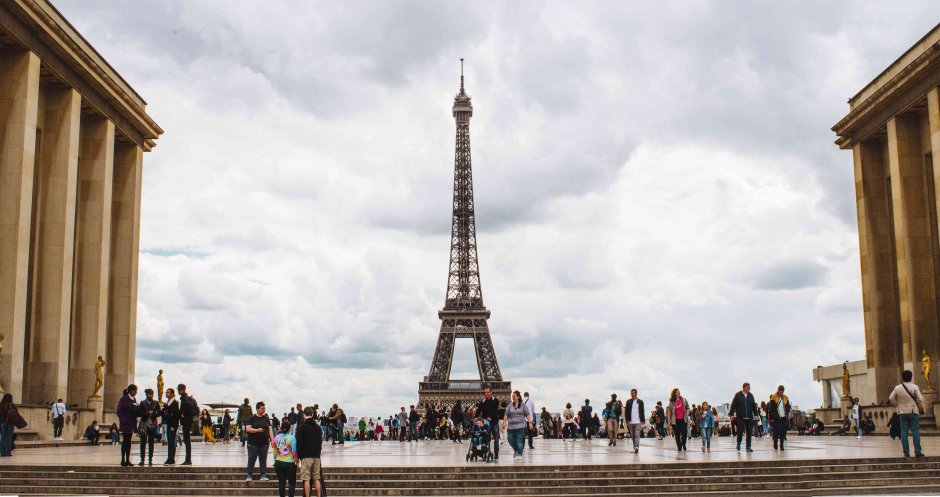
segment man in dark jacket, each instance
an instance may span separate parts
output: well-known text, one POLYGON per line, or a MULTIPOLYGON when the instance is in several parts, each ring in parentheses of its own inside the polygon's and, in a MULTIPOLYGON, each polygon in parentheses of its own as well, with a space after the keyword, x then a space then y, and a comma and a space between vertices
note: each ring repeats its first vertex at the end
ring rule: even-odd
POLYGON ((486 387, 484 391, 484 399, 479 402, 477 407, 480 417, 489 422, 489 429, 494 450, 494 459, 498 460, 500 440, 499 417, 499 400, 493 396, 491 387, 486 387))
POLYGON ((194 398, 187 394, 185 384, 178 384, 177 388, 180 396, 180 409, 181 427, 183 431, 183 443, 185 450, 185 457, 182 465, 192 465, 191 456, 191 437, 194 420, 199 416, 199 408, 194 398))
POLYGON ((316 496, 320 497, 321 493, 320 477, 321 465, 322 433, 320 426, 316 423, 316 410, 309 406, 303 409, 303 422, 299 424, 296 430, 296 450, 299 461, 299 471, 297 477, 304 482, 304 497, 311 497, 311 480, 316 490, 316 496))
POLYGON ((759 410, 753 395, 750 392, 750 383, 744 383, 741 391, 735 394, 732 401, 730 409, 730 417, 732 421, 737 424, 737 450, 741 451, 741 445, 742 437, 746 435, 746 448, 747 452, 753 452, 752 447, 752 436, 754 417, 759 418, 759 410))
POLYGON ((244 430, 246 422, 253 414, 249 399, 245 398, 243 404, 238 409, 236 419, 236 423, 241 441, 242 446, 246 445, 247 438, 244 430))
POLYGON ((642 424, 646 422, 645 415, 644 401, 637 398, 638 392, 636 389, 631 389, 631 398, 626 401, 624 416, 626 420, 628 432, 633 444, 634 452, 638 453, 642 424))
POLYGON ((409 442, 412 441, 416 442, 419 440, 418 431, 418 424, 420 421, 420 415, 414 405, 410 405, 410 411, 408 416, 409 430, 409 442))
POLYGON ((140 402, 138 410, 140 414, 139 432, 140 442, 140 459, 139 466, 143 466, 145 462, 145 451, 149 446, 149 456, 148 461, 150 466, 152 466, 153 452, 154 443, 158 435, 159 427, 159 420, 161 408, 154 398, 154 393, 152 389, 145 389, 146 398, 140 402))
POLYGON ((579 413, 579 417, 580 427, 582 431, 582 434, 585 440, 591 440, 592 429, 591 431, 593 421, 592 416, 593 409, 590 405, 589 399, 585 399, 585 403, 582 407, 579 413))

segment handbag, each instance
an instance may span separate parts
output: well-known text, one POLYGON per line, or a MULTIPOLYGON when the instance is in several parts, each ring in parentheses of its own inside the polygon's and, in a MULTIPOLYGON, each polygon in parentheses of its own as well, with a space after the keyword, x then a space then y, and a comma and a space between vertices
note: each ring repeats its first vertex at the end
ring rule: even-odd
POLYGON ((924 411, 918 401, 911 393, 903 382, 902 381, 901 385, 909 396, 914 402, 916 407, 917 407, 919 416, 920 415, 924 415, 924 411))
POLYGON ((14 413, 16 417, 16 421, 14 422, 14 426, 18 429, 25 429, 28 425, 27 421, 22 417, 18 411, 19 410, 15 410, 14 413))

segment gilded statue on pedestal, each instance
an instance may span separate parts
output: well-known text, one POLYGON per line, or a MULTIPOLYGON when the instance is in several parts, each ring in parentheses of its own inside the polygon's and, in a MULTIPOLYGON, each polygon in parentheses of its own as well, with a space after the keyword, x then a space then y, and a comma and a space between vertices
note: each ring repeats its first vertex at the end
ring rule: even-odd
POLYGON ((931 367, 931 360, 926 350, 927 349, 923 349, 921 363, 922 361, 922 374, 925 380, 926 384, 925 391, 930 392, 934 390, 930 377, 931 367))
POLYGON ((103 368, 106 364, 106 362, 102 356, 98 356, 98 358, 95 364, 95 384, 93 394, 89 397, 94 398, 101 398, 98 394, 99 390, 102 388, 103 384, 104 377, 103 372, 103 368))
POLYGON ((156 379, 157 385, 158 403, 162 405, 163 401, 162 401, 164 390, 164 386, 163 371, 164 370, 160 369, 156 379))
POLYGON ((842 386, 843 394, 843 398, 851 397, 851 392, 849 374, 848 368, 847 366, 848 362, 846 360, 843 365, 842 386))

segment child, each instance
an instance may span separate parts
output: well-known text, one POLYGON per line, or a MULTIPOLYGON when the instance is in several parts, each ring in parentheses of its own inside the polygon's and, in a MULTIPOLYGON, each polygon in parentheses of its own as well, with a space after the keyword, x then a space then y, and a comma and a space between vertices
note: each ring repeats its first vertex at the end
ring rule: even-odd
POLYGON ((702 403, 699 422, 702 441, 702 452, 710 452, 710 442, 713 430, 715 426, 715 418, 709 405, 706 401, 702 403))

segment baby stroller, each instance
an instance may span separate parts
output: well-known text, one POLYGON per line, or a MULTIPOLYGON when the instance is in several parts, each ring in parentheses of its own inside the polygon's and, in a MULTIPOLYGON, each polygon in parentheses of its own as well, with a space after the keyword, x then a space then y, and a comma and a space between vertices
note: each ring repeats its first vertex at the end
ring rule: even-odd
POLYGON ((487 421, 477 420, 472 426, 470 432, 470 445, 466 457, 466 461, 473 461, 480 459, 486 462, 491 462, 495 459, 490 446, 491 438, 487 421))

